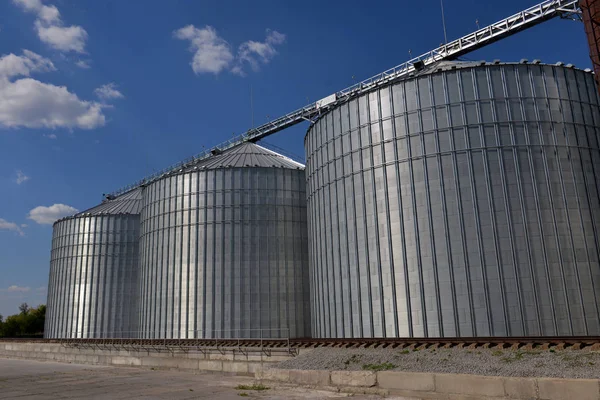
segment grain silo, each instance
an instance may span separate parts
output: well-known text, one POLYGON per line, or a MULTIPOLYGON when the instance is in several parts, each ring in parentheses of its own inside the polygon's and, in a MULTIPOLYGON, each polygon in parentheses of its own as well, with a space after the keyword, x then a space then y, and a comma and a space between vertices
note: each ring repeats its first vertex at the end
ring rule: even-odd
POLYGON ((70 217, 66 217, 54 223, 53 230, 45 337, 50 338, 92 338, 137 337, 137 305, 139 234, 139 212, 141 201, 141 187, 70 217))
POLYGON ((600 107, 592 73, 560 64, 550 65, 522 62, 517 64, 443 62, 403 80, 390 83, 348 101, 323 115, 309 130, 305 139, 311 274, 312 333, 314 337, 427 337, 599 335, 600 266, 599 261, 600 107))
POLYGON ((144 189, 141 217, 141 276, 140 323, 144 338, 215 338, 301 337, 309 335, 308 270, 305 183, 304 165, 252 143, 244 143, 150 183, 144 189))

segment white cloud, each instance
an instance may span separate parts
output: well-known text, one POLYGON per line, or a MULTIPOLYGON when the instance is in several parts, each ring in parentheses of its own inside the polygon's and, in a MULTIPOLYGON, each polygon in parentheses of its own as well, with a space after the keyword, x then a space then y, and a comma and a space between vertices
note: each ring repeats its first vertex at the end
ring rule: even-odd
POLYGON ((36 14, 37 16, 34 26, 40 40, 57 50, 64 52, 70 52, 85 53, 85 46, 88 36, 87 32, 80 26, 64 26, 58 9, 53 5, 45 5, 39 0, 13 0, 13 2, 25 10, 36 14))
POLYGON ((260 64, 268 64, 277 53, 275 46, 282 44, 285 40, 285 35, 276 31, 267 30, 265 42, 247 41, 240 45, 235 58, 228 42, 219 36, 214 28, 208 25, 200 29, 192 25, 188 25, 175 31, 174 35, 177 39, 190 41, 190 51, 194 53, 191 65, 193 70, 196 74, 205 73, 211 73, 218 74, 224 70, 245 77, 244 64, 248 63, 254 71, 258 71, 260 64))
POLYGON ((86 31, 81 26, 75 26, 65 27, 52 25, 50 26, 46 26, 38 21, 37 21, 35 25, 40 40, 48 44, 52 47, 60 51, 65 52, 73 51, 79 53, 85 53, 85 45, 88 35, 86 31))
POLYGON ((53 134, 44 134, 43 136, 53 140, 57 139, 57 135, 52 133, 53 134))
POLYGON ((212 73, 217 74, 229 67, 234 58, 229 45, 225 40, 219 37, 215 29, 208 25, 201 29, 196 28, 192 25, 188 25, 175 31, 174 36, 181 40, 186 40, 190 41, 190 46, 189 50, 194 53, 191 65, 193 70, 196 74, 203 73, 212 73))
POLYGON ((117 89, 117 85, 114 83, 110 83, 101 86, 101 87, 95 89, 94 92, 99 98, 104 100, 113 99, 124 98, 124 95, 117 89))
POLYGON ((28 219, 30 219, 40 224, 53 224, 57 220, 66 216, 73 215, 79 211, 75 208, 67 205, 61 204, 55 204, 48 207, 43 206, 39 206, 31 210, 28 215, 28 219))
POLYGON ((62 127, 71 128, 92 129, 105 124, 105 117, 102 112, 102 107, 99 103, 81 100, 76 94, 69 92, 66 87, 49 84, 30 78, 24 78, 12 81, 8 78, 19 76, 28 76, 33 72, 43 72, 56 70, 54 66, 50 60, 25 49, 22 57, 11 54, 0 57, 0 126, 15 128, 19 127, 38 128, 58 128, 62 127))
POLYGON ((78 67, 83 69, 87 69, 91 68, 90 61, 91 60, 79 60, 74 64, 78 67))
POLYGON ((15 285, 11 285, 13 286, 9 286, 6 290, 8 292, 28 292, 32 289, 29 287, 23 287, 15 285))
POLYGON ((12 53, 0 57, 0 79, 4 78, 6 79, 17 76, 28 76, 33 72, 47 72, 56 70, 51 60, 43 57, 29 50, 23 50, 23 56, 18 56, 12 53))
POLYGON ((1 218, 0 219, 0 230, 6 230, 15 232, 19 234, 20 236, 24 236, 24 233, 19 226, 15 223, 7 221, 1 218))
POLYGON ((27 181, 28 180, 30 180, 30 177, 28 176, 20 170, 17 170, 16 172, 17 174, 16 183, 19 185, 27 181))
POLYGON ((243 75, 243 63, 246 62, 250 65, 253 70, 257 71, 260 64, 268 64, 277 53, 275 46, 282 44, 285 40, 285 35, 275 31, 267 30, 266 38, 264 42, 248 41, 243 43, 239 46, 237 58, 238 63, 232 70, 232 72, 243 75))

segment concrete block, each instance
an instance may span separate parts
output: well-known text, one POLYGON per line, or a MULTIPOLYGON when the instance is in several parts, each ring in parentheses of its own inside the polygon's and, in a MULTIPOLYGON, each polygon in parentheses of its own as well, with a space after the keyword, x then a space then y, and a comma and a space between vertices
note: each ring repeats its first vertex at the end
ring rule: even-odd
POLYGON ((128 357, 117 356, 113 356, 112 358, 111 356, 111 365, 118 365, 137 366, 141 366, 142 362, 140 358, 128 357))
POLYGON ((435 390, 434 374, 430 373, 420 373, 396 371, 382 371, 377 373, 377 378, 378 386, 384 389, 388 389, 420 391, 426 392, 435 390))
POLYGON ((249 374, 253 374, 256 376, 264 369, 263 364, 254 362, 249 362, 247 363, 248 367, 248 372, 249 374))
POLYGON ((303 385, 320 386, 330 386, 330 372, 321 370, 290 370, 289 372, 290 382, 303 385))
POLYGON ((263 361, 266 362, 280 362, 288 360, 294 358, 294 357, 286 353, 279 353, 277 354, 272 354, 267 356, 263 356, 263 361))
POLYGON ((257 371, 255 375, 257 379, 274 381, 283 382, 290 382, 290 370, 283 369, 269 368, 264 368, 259 371, 257 371))
MULTIPOLYGON (((348 386, 339 388, 340 393, 361 394, 366 394, 379 396, 383 397, 387 397, 390 393, 388 389, 382 389, 375 387, 353 387, 348 386)), ((404 400, 423 400, 422 398, 416 399, 418 398, 411 398, 403 397, 399 398, 394 396, 393 399, 404 400)))
POLYGON ((504 397, 504 383, 502 377, 494 377, 459 374, 434 374, 435 388, 436 392, 443 394, 459 394, 479 396, 500 397, 504 397))
POLYGON ((248 363, 244 362, 224 361, 222 365, 223 365, 223 372, 228 372, 240 374, 248 374, 249 372, 248 363))
POLYGON ((229 361, 233 361, 235 359, 234 358, 233 354, 229 353, 222 354, 218 352, 216 353, 209 353, 208 355, 208 359, 213 360, 229 361))
POLYGON ((376 373, 371 371, 332 371, 330 375, 331 379, 331 383, 336 386, 366 387, 372 387, 376 385, 377 381, 376 377, 376 373))
POLYGON ((535 399, 537 395, 537 391, 536 380, 532 378, 517 378, 509 377, 504 379, 504 383, 505 395, 510 398, 519 399, 535 399))
POLYGON ((214 360, 199 360, 198 363, 199 367, 198 365, 199 370, 206 371, 223 371, 223 363, 222 361, 214 360))
POLYGON ((566 399, 589 400, 596 400, 600 399, 600 389, 599 380, 595 379, 568 379, 546 378, 539 378, 537 380, 539 391, 539 398, 546 400, 561 400, 566 399))
POLYGON ((169 358, 147 357, 141 357, 142 364, 141 365, 145 367, 153 367, 167 369, 198 370, 198 361, 178 358, 169 358))
POLYGON ((83 354, 79 354, 81 355, 76 355, 73 357, 73 361, 77 363, 88 364, 97 364, 98 362, 98 357, 93 355, 83 354))

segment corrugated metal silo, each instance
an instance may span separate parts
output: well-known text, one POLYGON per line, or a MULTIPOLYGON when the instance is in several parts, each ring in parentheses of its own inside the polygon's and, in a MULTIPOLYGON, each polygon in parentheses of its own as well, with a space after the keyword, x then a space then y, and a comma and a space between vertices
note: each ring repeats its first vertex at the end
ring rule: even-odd
POLYGON ((303 337, 309 334, 307 229, 304 166, 253 143, 244 143, 148 185, 144 190, 141 224, 141 297, 140 322, 144 337, 156 338, 267 337, 303 337))
POLYGON ((137 337, 137 313, 139 233, 139 214, 141 202, 141 188, 138 188, 83 212, 57 221, 53 227, 53 233, 45 334, 46 338, 70 338, 137 337))
POLYGON ((310 128, 305 139, 311 273, 312 332, 315 337, 425 337, 557 335, 600 335, 599 317, 600 277, 599 253, 600 115, 599 100, 591 73, 558 65, 445 62, 406 80, 389 84, 345 103, 324 115, 310 128))

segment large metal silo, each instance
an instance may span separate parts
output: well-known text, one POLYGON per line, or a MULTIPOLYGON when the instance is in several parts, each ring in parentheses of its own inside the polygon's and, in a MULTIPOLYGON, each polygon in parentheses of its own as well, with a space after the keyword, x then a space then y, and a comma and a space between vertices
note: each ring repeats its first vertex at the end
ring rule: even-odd
POLYGON ((308 261, 304 165, 252 143, 244 143, 148 185, 144 190, 141 218, 141 276, 140 325, 145 338, 215 338, 303 337, 309 335, 308 276, 308 261))
POLYGON ((92 338, 137 337, 137 313, 139 233, 139 213, 141 202, 141 188, 138 188, 88 210, 55 222, 53 232, 45 332, 46 338, 92 338))
POLYGON ((305 139, 311 275, 312 332, 315 337, 439 337, 553 335, 600 335, 599 307, 600 287, 599 243, 600 215, 599 191, 600 177, 600 105, 592 74, 569 66, 538 64, 443 63, 405 80, 389 84, 350 100, 322 116, 309 130, 305 139))

